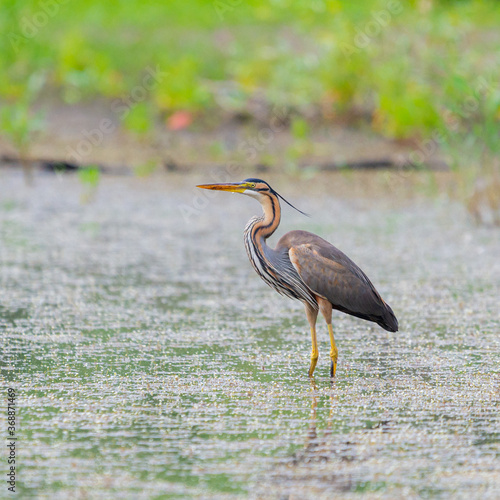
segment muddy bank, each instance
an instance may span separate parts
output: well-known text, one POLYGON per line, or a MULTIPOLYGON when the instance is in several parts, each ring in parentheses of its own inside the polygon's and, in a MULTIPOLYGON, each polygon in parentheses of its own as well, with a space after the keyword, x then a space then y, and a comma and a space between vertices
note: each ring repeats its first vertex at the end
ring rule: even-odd
MULTIPOLYGON (((209 118, 189 114, 174 121, 168 117, 156 123, 151 129, 139 134, 126 130, 122 123, 124 110, 114 102, 103 101, 82 104, 68 105, 52 102, 40 107, 45 110, 42 130, 34 136, 27 154, 29 163, 35 168, 52 168, 55 164, 62 168, 66 165, 73 166, 99 165, 104 171, 125 173, 146 167, 185 172, 224 165, 237 164, 252 170, 290 172, 296 169, 336 170, 344 168, 365 169, 414 167, 417 161, 434 170, 446 169, 445 159, 434 147, 430 149, 426 141, 398 142, 376 135, 361 123, 313 123, 298 131, 291 128, 291 118, 288 114, 242 117, 228 114, 211 122, 209 118)), ((0 143, 0 166, 18 166, 18 153, 5 137, 0 143)))

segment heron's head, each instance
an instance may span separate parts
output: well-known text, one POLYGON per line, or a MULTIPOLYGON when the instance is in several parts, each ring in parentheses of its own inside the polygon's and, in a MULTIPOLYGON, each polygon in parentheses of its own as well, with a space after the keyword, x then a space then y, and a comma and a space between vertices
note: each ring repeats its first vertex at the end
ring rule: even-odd
POLYGON ((277 195, 277 193, 270 187, 268 183, 260 179, 250 178, 238 183, 228 183, 210 184, 198 185, 197 187, 205 189, 233 192, 247 195, 255 198, 260 201, 264 198, 263 197, 270 193, 277 195))
POLYGON ((279 198, 292 207, 301 213, 306 214, 295 207, 274 190, 268 183, 260 179, 254 178, 249 178, 237 183, 229 183, 207 184, 199 185, 196 187, 206 189, 239 193, 253 197, 263 204, 268 197, 272 197, 279 198))

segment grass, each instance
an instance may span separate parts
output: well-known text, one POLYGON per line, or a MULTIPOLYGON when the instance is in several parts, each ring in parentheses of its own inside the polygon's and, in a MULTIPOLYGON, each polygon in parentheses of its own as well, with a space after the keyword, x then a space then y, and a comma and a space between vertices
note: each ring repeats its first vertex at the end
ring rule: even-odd
MULTIPOLYGON (((216 120, 230 114, 253 115, 256 101, 265 105, 270 116, 274 107, 284 107, 295 117, 291 128, 299 143, 306 140, 308 128, 316 123, 350 120, 394 139, 411 140, 416 144, 415 163, 428 160, 428 140, 446 152, 466 188, 466 199, 473 197, 479 178, 490 184, 499 166, 494 161, 499 149, 500 95, 500 4, 493 1, 433 1, 363 0, 351 3, 334 0, 301 1, 275 0, 269 2, 224 0, 180 2, 131 1, 104 4, 96 0, 64 2, 60 0, 32 1, 1 0, 0 26, 5 36, 0 39, 0 99, 9 107, 55 95, 68 103, 101 97, 135 103, 122 116, 124 127, 138 134, 148 133, 153 123, 181 110, 216 120), (470 141, 481 154, 470 159, 470 141)), ((19 133, 2 128, 2 133, 14 143, 19 133)))

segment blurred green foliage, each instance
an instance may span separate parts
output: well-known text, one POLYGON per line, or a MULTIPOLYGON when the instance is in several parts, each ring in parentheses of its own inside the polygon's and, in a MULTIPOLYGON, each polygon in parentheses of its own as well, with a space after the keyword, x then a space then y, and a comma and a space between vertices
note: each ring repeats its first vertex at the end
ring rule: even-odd
POLYGON ((95 165, 88 165, 83 167, 78 170, 78 177, 83 189, 79 200, 83 203, 87 203, 93 199, 97 191, 101 178, 101 173, 99 167, 95 165))
MULTIPOLYGON (((69 103, 98 96, 117 97, 134 96, 134 89, 144 87, 143 99, 126 118, 126 126, 137 132, 147 132, 154 114, 178 109, 208 111, 231 99, 231 112, 246 108, 250 99, 258 93, 271 105, 287 106, 299 112, 314 105, 326 118, 361 108, 371 116, 371 124, 376 130, 393 137, 423 136, 438 127, 447 127, 442 111, 463 105, 465 99, 474 94, 479 75, 498 89, 500 70, 500 5, 495 1, 369 0, 343 2, 336 0, 255 0, 173 1, 165 2, 137 0, 103 2, 95 0, 0 0, 0 72, 0 98, 5 101, 21 99, 30 91, 27 83, 33 74, 44 75, 44 93, 56 93, 69 103), (162 75, 145 87, 144 76, 158 68, 162 75)), ((494 106, 481 108, 481 113, 467 120, 488 118, 498 123, 499 108, 494 106)))
POLYGON ((99 167, 91 165, 80 169, 78 172, 78 176, 82 184, 88 188, 92 190, 96 189, 99 183, 100 179, 100 174, 99 167))
POLYGON ((7 136, 12 144, 17 150, 20 156, 24 157, 28 150, 33 135, 38 131, 42 129, 43 120, 41 111, 33 112, 33 104, 44 82, 42 74, 32 73, 26 77, 23 87, 23 91, 16 99, 12 99, 3 104, 0 109, 0 129, 5 136, 7 136))

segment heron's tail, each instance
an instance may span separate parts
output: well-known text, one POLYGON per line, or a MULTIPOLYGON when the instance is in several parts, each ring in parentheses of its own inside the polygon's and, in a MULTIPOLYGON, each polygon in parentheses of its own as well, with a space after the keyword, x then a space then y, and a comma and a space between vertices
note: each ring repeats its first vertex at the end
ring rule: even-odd
POLYGON ((385 311, 381 319, 377 323, 383 328, 388 331, 393 332, 398 332, 398 321, 394 313, 391 308, 388 304, 384 302, 385 307, 385 311))

